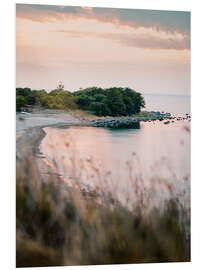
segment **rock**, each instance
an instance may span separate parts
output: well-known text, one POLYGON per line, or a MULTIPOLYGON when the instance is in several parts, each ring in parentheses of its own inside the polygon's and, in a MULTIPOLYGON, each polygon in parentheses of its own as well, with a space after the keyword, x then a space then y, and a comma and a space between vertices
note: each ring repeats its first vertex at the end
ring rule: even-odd
MULTIPOLYGON (((140 122, 145 122, 149 121, 150 122, 158 120, 160 121, 167 120, 172 118, 171 114, 167 113, 162 114, 159 112, 152 112, 150 118, 149 116, 137 117, 132 116, 130 117, 110 117, 108 116, 104 118, 106 119, 100 119, 89 121, 89 125, 92 126, 98 127, 113 128, 139 128, 140 126, 140 122)), ((163 123, 166 124, 170 123, 170 121, 167 121, 163 123)))
POLYGON ((20 116, 19 115, 19 120, 24 121, 26 119, 24 117, 20 116))
POLYGON ((127 118, 111 119, 99 120, 101 119, 95 120, 90 122, 91 125, 97 127, 115 128, 139 128, 139 120, 141 119, 136 119, 132 117, 131 118, 127 118))

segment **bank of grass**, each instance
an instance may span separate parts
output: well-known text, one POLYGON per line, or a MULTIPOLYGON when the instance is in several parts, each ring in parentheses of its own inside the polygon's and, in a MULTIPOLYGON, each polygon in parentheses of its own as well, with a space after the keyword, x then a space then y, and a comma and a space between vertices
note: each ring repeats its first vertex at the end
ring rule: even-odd
POLYGON ((181 218, 185 216, 185 210, 180 204, 178 198, 172 198, 166 201, 162 211, 154 207, 149 212, 145 211, 146 205, 143 200, 143 195, 135 190, 135 196, 140 196, 138 205, 132 212, 123 207, 109 195, 102 205, 98 203, 99 189, 92 193, 83 191, 76 187, 67 187, 57 176, 53 174, 42 176, 38 170, 35 159, 31 154, 29 157, 22 162, 17 162, 16 193, 16 267, 35 266, 85 265, 106 264, 115 264, 169 262, 183 262, 190 261, 190 236, 183 223, 181 218))
MULTIPOLYGON (((74 110, 68 110, 67 112, 73 116, 74 117, 80 120, 85 120, 89 121, 99 119, 104 119, 107 117, 103 116, 98 116, 94 114, 93 113, 93 112, 85 110, 76 109, 74 110)), ((149 117, 153 115, 149 114, 151 113, 146 111, 142 111, 134 115, 131 116, 133 117, 149 117)), ((125 118, 130 116, 121 116, 118 118, 125 118)))
POLYGON ((149 117, 153 115, 149 112, 145 111, 140 111, 140 112, 134 115, 134 117, 149 117))
POLYGON ((95 115, 90 111, 78 109, 74 110, 68 110, 67 112, 73 116, 73 117, 78 119, 81 120, 85 120, 89 121, 97 119, 102 119, 106 118, 104 116, 100 117, 99 117, 95 115))

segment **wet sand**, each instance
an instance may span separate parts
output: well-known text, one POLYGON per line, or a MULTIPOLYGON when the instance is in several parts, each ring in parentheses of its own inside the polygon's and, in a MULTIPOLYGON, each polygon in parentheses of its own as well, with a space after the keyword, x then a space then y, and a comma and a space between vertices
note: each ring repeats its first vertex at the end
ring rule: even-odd
POLYGON ((44 159, 44 156, 40 153, 39 146, 42 140, 46 134, 43 129, 45 127, 51 127, 49 126, 58 127, 64 125, 68 126, 75 125, 82 125, 82 122, 78 119, 75 118, 67 113, 62 113, 54 111, 46 110, 47 111, 42 111, 34 113, 26 114, 17 113, 16 118, 16 165, 22 167, 26 160, 32 157, 36 160, 37 165, 40 175, 41 181, 46 181, 49 175, 56 175, 60 178, 62 177, 50 167, 44 159))

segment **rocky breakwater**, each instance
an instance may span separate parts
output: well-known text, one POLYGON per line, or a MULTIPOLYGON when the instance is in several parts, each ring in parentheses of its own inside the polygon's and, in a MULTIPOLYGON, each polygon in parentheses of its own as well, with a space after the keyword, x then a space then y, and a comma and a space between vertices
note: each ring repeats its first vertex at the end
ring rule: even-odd
POLYGON ((159 120, 161 121, 165 119, 161 114, 152 114, 152 115, 140 117, 134 117, 136 116, 128 117, 107 117, 104 119, 98 119, 90 121, 90 125, 96 127, 115 128, 140 128, 140 123, 141 121, 146 122, 152 121, 159 120))
POLYGON ((96 127, 115 128, 140 128, 140 122, 142 122, 163 121, 163 124, 169 124, 173 123, 178 120, 183 120, 190 121, 191 117, 187 114, 185 116, 179 117, 175 115, 169 114, 171 113, 157 112, 152 111, 150 112, 146 112, 146 116, 141 116, 121 117, 110 117, 108 116, 102 119, 98 119, 90 121, 87 122, 89 123, 84 123, 87 125, 96 127))
POLYGON ((104 119, 92 120, 91 123, 92 126, 97 127, 115 128, 139 128, 139 123, 138 119, 134 118, 118 118, 116 119, 104 119))

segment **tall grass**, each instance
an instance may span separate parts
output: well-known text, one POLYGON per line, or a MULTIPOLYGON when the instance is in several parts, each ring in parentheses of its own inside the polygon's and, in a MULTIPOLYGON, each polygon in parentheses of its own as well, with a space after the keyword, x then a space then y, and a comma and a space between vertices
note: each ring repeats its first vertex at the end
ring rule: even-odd
MULTIPOLYGON (((149 203, 150 199, 142 187, 142 183, 138 176, 134 189, 137 203, 133 210, 126 208, 109 193, 105 194, 105 198, 99 203, 102 193, 100 189, 90 191, 80 188, 79 179, 73 179, 77 185, 71 187, 62 181, 57 174, 41 175, 34 155, 26 153, 26 158, 17 163, 16 188, 16 267, 42 266, 79 265, 145 263, 190 261, 190 215, 189 210, 176 195, 170 185, 168 188, 173 196, 165 200, 161 208, 149 203)), ((129 178, 132 169, 129 165, 129 178)), ((101 176, 99 170, 96 175, 101 176)))

